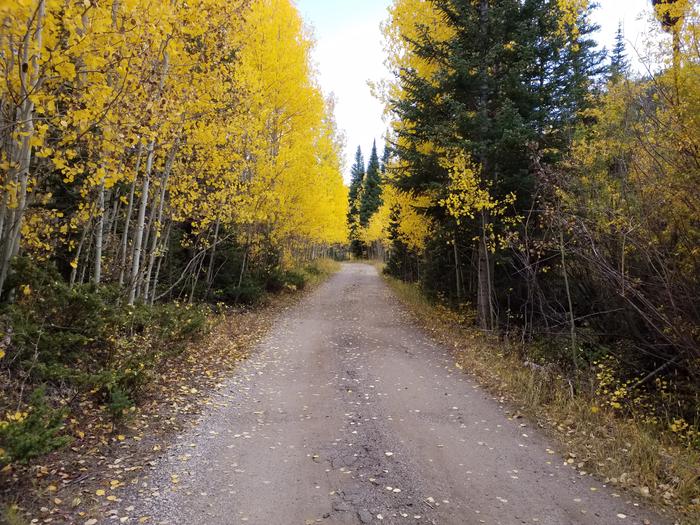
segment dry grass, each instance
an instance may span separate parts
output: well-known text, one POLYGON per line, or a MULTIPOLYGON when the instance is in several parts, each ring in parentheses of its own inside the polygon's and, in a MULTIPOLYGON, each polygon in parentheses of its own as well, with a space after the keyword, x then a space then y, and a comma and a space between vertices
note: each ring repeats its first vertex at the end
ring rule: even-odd
POLYGON ((680 524, 700 524, 700 451, 680 445, 671 435, 632 419, 622 418, 606 410, 591 409, 598 404, 591 394, 577 392, 574 396, 570 383, 553 369, 525 366, 519 352, 473 328, 462 325, 453 313, 429 302, 417 286, 386 278, 389 284, 423 327, 444 345, 454 348, 457 365, 474 376, 493 393, 506 399, 516 411, 537 422, 559 445, 559 452, 575 461, 579 471, 594 473, 611 485, 635 493, 667 515, 673 516, 680 524))

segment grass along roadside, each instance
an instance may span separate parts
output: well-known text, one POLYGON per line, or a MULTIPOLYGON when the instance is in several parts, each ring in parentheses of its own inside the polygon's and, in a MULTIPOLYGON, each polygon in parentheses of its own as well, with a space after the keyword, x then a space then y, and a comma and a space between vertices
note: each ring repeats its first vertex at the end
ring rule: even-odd
POLYGON ((514 417, 524 416, 534 421, 559 444, 559 451, 566 459, 567 464, 581 472, 594 474, 616 489, 631 491, 680 523, 690 525, 700 523, 700 451, 683 445, 671 434, 662 432, 633 418, 624 418, 600 406, 599 400, 585 392, 573 393, 572 387, 556 370, 546 367, 526 365, 518 350, 465 324, 454 311, 429 301, 417 286, 385 276, 386 281, 423 328, 442 344, 454 349, 457 367, 472 375, 493 394, 502 398, 514 408, 514 417))
MULTIPOLYGON (((65 410, 65 418, 57 428, 57 437, 66 440, 66 446, 27 461, 7 464, 0 476, 0 523, 23 525, 30 523, 91 523, 93 519, 106 518, 120 499, 120 492, 139 481, 155 459, 166 451, 173 438, 183 430, 195 424, 197 416, 211 403, 210 394, 223 382, 269 330, 280 313, 294 304, 310 291, 339 269, 339 263, 321 260, 290 271, 293 275, 277 294, 265 296, 258 306, 222 308, 208 316, 206 330, 194 337, 177 353, 164 352, 153 367, 135 402, 118 419, 97 392, 53 389, 46 396, 48 402, 65 410)), ((131 516, 131 522, 138 522, 141 516, 131 516)), ((167 347, 167 340, 159 343, 167 347)))

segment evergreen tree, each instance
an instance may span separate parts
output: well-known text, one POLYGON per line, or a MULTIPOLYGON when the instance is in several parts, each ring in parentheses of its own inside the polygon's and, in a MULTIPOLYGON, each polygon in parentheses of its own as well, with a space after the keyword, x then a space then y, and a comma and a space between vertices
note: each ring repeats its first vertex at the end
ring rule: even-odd
POLYGON ((360 145, 358 146, 355 158, 355 162, 351 169, 351 181, 348 198, 349 198, 348 218, 349 232, 352 252, 357 256, 362 256, 362 245, 358 238, 360 226, 360 211, 362 188, 365 175, 365 164, 360 145))
POLYGON ((385 144, 383 153, 381 161, 381 173, 383 177, 386 173, 390 159, 390 148, 388 140, 385 144))
MULTIPOLYGON (((409 44, 418 59, 437 67, 438 71, 428 79, 409 67, 398 72, 402 95, 391 104, 398 121, 411 124, 397 128, 396 152, 406 173, 397 182, 401 189, 445 198, 449 189, 450 172, 444 165, 444 152, 461 152, 477 165, 479 184, 498 202, 512 192, 516 197, 511 217, 530 208, 535 194, 535 173, 531 170, 533 150, 545 152, 544 162, 556 160, 563 155, 601 74, 604 56, 595 50, 595 42, 589 37, 596 27, 589 23, 589 10, 580 12, 576 31, 561 31, 563 14, 557 4, 547 0, 497 0, 491 1, 435 0, 434 4, 452 31, 453 37, 440 41, 427 31, 409 44)), ((455 280, 441 279, 427 286, 461 300, 461 289, 467 287, 461 281, 462 268, 477 268, 470 287, 477 291, 476 301, 482 326, 493 328, 498 292, 495 282, 510 279, 502 270, 514 266, 505 253, 491 253, 486 242, 504 228, 509 217, 505 214, 490 215, 488 210, 467 221, 457 221, 446 215, 444 208, 438 206, 428 211, 443 230, 444 236, 455 247, 451 260, 455 280), (476 254, 471 264, 460 259, 476 254), (468 248, 474 239, 480 239, 473 248, 468 248)))
POLYGON ((375 140, 373 144, 372 150, 368 164, 366 173, 363 180, 359 212, 360 224, 363 228, 367 226, 371 218, 381 205, 381 169, 375 140))
POLYGON ((613 48, 610 65, 610 81, 615 83, 626 77, 629 71, 629 65, 626 53, 626 46, 624 40, 624 35, 622 23, 619 23, 615 39, 615 44, 613 48))
POLYGON ((348 221, 351 231, 354 232, 353 228, 356 229, 359 222, 360 196, 365 174, 365 166, 364 159, 362 154, 361 147, 358 146, 355 157, 355 162, 351 169, 351 181, 349 191, 349 198, 348 221))
POLYGON ((388 239, 390 243, 389 255, 386 264, 385 272, 390 275, 405 281, 411 282, 417 280, 417 254, 413 253, 401 238, 400 234, 401 212, 400 207, 396 206, 391 209, 389 216, 388 231, 388 239))

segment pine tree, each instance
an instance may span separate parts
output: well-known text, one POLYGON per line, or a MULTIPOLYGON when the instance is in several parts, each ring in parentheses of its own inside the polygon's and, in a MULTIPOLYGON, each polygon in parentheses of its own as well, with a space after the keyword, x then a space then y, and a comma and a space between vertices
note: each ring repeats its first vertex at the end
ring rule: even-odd
POLYGON ((534 197, 535 175, 531 170, 533 149, 546 152, 545 161, 555 160, 563 155, 600 76, 602 58, 590 35, 596 28, 589 21, 589 10, 583 10, 566 23, 558 4, 545 0, 506 0, 466 2, 462 0, 436 0, 433 5, 449 28, 450 38, 441 39, 428 31, 419 31, 419 36, 406 42, 417 63, 428 63, 437 71, 426 78, 419 67, 404 67, 399 70, 400 97, 392 101, 392 109, 401 126, 397 127, 396 154, 401 160, 403 176, 398 181, 399 188, 420 194, 437 195, 436 202, 449 197, 451 172, 446 166, 445 152, 462 154, 476 165, 476 190, 487 193, 494 202, 501 202, 512 193, 516 198, 508 213, 491 214, 487 208, 467 220, 458 220, 447 215, 441 205, 428 210, 454 249, 451 258, 453 281, 443 278, 427 285, 460 300, 464 284, 461 278, 464 268, 476 267, 476 301, 482 327, 494 327, 497 295, 496 281, 508 278, 501 273, 509 264, 496 265, 496 260, 508 257, 487 244, 505 228, 510 218, 530 208, 534 197), (475 261, 461 261, 476 252, 475 261), (575 23, 576 31, 566 26, 575 23))
POLYGON ((610 73, 609 78, 612 83, 616 83, 627 76, 629 69, 628 59, 626 53, 626 48, 622 23, 619 23, 615 39, 615 44, 613 48, 610 65, 610 73))
POLYGON ((382 177, 387 173, 388 167, 389 162, 391 157, 391 152, 388 140, 385 144, 381 161, 381 171, 382 177))
POLYGON ((376 144, 376 140, 373 145, 365 176, 363 180, 359 214, 361 227, 366 227, 374 213, 378 210, 381 205, 381 169, 376 144))
POLYGON ((348 220, 349 234, 352 245, 352 252, 357 256, 362 256, 362 244, 358 238, 360 226, 360 211, 362 188, 365 175, 365 164, 360 145, 358 146, 355 157, 355 162, 351 169, 351 182, 348 195, 349 203, 347 219, 348 220))

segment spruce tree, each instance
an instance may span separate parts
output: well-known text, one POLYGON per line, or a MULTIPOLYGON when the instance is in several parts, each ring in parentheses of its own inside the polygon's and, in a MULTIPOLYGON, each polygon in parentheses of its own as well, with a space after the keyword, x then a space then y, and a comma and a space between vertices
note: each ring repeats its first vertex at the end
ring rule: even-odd
POLYGON ((348 221, 351 231, 353 230, 353 226, 359 224, 360 195, 365 175, 365 167, 364 160, 360 146, 358 146, 355 158, 355 162, 351 169, 351 181, 349 189, 349 198, 348 221))
POLYGON ((381 173, 383 177, 386 173, 390 159, 390 146, 388 140, 385 144, 383 153, 381 161, 381 173))
MULTIPOLYGON (((542 162, 554 162, 566 153, 574 128, 578 124, 605 69, 601 53, 596 51, 591 34, 596 28, 589 21, 589 10, 580 13, 576 32, 561 32, 562 14, 557 3, 546 0, 434 0, 434 4, 452 30, 453 36, 446 41, 437 41, 426 31, 417 40, 408 42, 417 58, 432 64, 439 71, 431 78, 424 78, 415 70, 405 68, 399 72, 402 97, 391 102, 397 120, 410 124, 397 130, 395 154, 400 158, 403 174, 397 183, 402 189, 439 196, 449 187, 449 174, 440 157, 445 151, 462 151, 479 166, 479 179, 495 200, 502 200, 509 192, 516 195, 512 213, 522 215, 530 208, 535 195, 536 177, 531 167, 533 151, 543 152, 542 162)), ((438 206, 427 211, 442 230, 442 236, 456 247, 450 259, 427 253, 427 259, 444 260, 453 270, 434 273, 442 276, 426 287, 460 300, 460 278, 450 279, 449 275, 460 275, 460 268, 476 268, 476 301, 482 326, 492 329, 495 309, 491 302, 499 298, 498 281, 507 287, 506 269, 517 264, 504 252, 489 253, 484 247, 487 237, 502 230, 508 217, 483 214, 473 220, 456 223, 438 206), (472 256, 474 260, 460 260, 472 256)))
POLYGON ((351 244, 351 249, 354 255, 358 256, 362 256, 362 245, 358 238, 360 226, 360 211, 362 188, 365 175, 365 164, 360 145, 358 146, 355 158, 355 162, 351 169, 351 182, 349 190, 349 200, 348 217, 347 215, 351 244))
POLYGON ((376 144, 376 140, 373 144, 372 150, 363 182, 360 203, 359 215, 360 219, 360 226, 365 227, 368 225, 371 218, 381 205, 381 169, 376 144))
POLYGON ((629 65, 626 53, 626 48, 622 23, 619 23, 615 39, 615 44, 613 48, 610 65, 610 80, 612 83, 616 83, 625 78, 629 71, 629 65))

